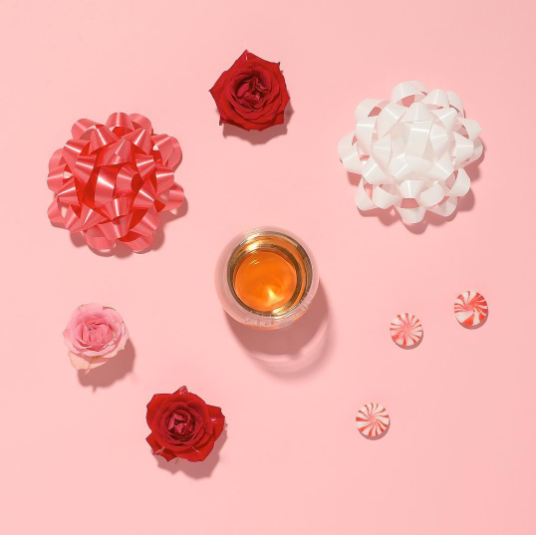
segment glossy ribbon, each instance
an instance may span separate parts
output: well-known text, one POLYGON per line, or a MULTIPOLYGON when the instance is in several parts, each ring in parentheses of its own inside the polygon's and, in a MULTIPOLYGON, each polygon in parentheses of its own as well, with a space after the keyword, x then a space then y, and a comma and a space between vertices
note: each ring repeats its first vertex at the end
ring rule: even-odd
POLYGON ((463 168, 480 157, 484 148, 478 136, 481 130, 477 121, 465 118, 462 102, 458 94, 437 89, 429 92, 421 82, 404 82, 395 87, 390 100, 367 99, 360 103, 355 112, 357 123, 355 130, 341 139, 338 149, 340 159, 349 172, 362 175, 356 197, 356 203, 359 209, 364 211, 376 208, 387 209, 394 207, 406 223, 420 223, 428 210, 446 218, 453 213, 457 205, 457 198, 466 194, 470 188, 470 178, 463 168))
POLYGON ((87 119, 81 119, 74 124, 72 130, 73 139, 69 140, 63 148, 55 152, 50 161, 49 167, 48 186, 55 193, 55 197, 47 213, 52 222, 63 226, 73 233, 81 232, 90 247, 100 250, 110 250, 119 240, 136 252, 146 249, 152 242, 159 223, 159 212, 172 209, 181 205, 184 199, 183 188, 174 182, 174 171, 179 165, 182 154, 178 141, 171 136, 154 134, 150 121, 142 115, 135 114, 113 113, 104 125, 87 119))

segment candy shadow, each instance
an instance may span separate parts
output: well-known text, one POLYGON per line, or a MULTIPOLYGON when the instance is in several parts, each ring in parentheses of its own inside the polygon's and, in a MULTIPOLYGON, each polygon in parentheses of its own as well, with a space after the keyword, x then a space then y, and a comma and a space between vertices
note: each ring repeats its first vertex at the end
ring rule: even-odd
POLYGON ((85 387, 92 387, 94 391, 100 388, 105 388, 110 386, 117 381, 122 379, 132 371, 136 354, 134 346, 130 339, 127 344, 124 350, 120 352, 108 363, 92 370, 88 373, 82 370, 78 370, 78 379, 81 385, 85 387))
POLYGON ((227 439, 227 429, 226 427, 221 435, 215 443, 212 451, 204 461, 196 462, 192 462, 178 458, 167 462, 162 456, 156 455, 155 456, 159 468, 173 474, 181 472, 193 479, 203 479, 211 476, 220 459, 220 452, 227 439))
MULTIPOLYGON (((457 207, 451 215, 447 217, 443 217, 437 214, 427 211, 424 218, 420 223, 414 224, 404 223, 398 213, 394 208, 387 210, 379 209, 375 209, 364 211, 357 209, 363 217, 375 217, 385 226, 390 226, 396 222, 401 222, 410 233, 418 235, 424 233, 429 226, 436 227, 441 226, 448 222, 454 220, 459 212, 471 211, 475 205, 475 198, 473 190, 471 188, 466 195, 458 199, 457 207)), ((484 149, 480 158, 464 168, 471 180, 471 183, 478 180, 481 176, 481 174, 479 166, 485 157, 485 144, 483 143, 484 149)), ((349 181, 352 185, 358 186, 361 179, 360 175, 348 172, 347 177, 349 181)))
POLYGON ((364 438, 370 441, 375 441, 383 439, 389 432, 391 428, 391 424, 390 422, 383 434, 373 437, 369 437, 365 435, 362 435, 364 438))
POLYGON ((242 325, 226 315, 229 325, 235 336, 251 358, 264 369, 279 376, 294 377, 308 374, 326 360, 330 353, 331 345, 331 329, 328 300, 321 283, 314 300, 309 309, 304 316, 288 327, 279 330, 267 331, 258 330, 242 325))
POLYGON ((411 346, 401 346, 397 344, 398 347, 406 351, 411 351, 417 349, 422 343, 424 339, 425 335, 424 331, 419 341, 415 344, 411 346))
POLYGON ((231 137, 239 138, 248 142, 253 145, 258 145, 267 143, 272 139, 287 134, 287 128, 292 116, 294 112, 290 101, 285 110, 285 120, 283 124, 271 127, 261 131, 252 130, 248 131, 244 129, 228 124, 224 124, 222 130, 224 138, 231 137))
POLYGON ((108 251, 102 251, 91 248, 86 243, 81 233, 69 233, 72 243, 77 247, 87 247, 95 254, 102 257, 111 257, 124 258, 129 257, 134 254, 145 254, 160 249, 164 243, 165 239, 165 234, 164 229, 167 224, 186 215, 189 209, 187 200, 185 199, 182 205, 176 209, 160 213, 160 223, 155 233, 153 242, 149 248, 139 253, 135 253, 126 245, 119 241, 116 244, 114 248, 108 251))

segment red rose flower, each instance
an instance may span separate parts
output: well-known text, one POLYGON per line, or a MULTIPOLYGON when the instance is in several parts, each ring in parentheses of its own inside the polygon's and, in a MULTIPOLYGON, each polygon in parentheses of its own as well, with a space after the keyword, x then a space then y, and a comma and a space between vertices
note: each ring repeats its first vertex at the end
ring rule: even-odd
POLYGON ((225 418, 220 408, 208 405, 198 396, 188 392, 187 388, 183 386, 173 394, 155 394, 147 406, 147 421, 152 433, 146 438, 152 448, 155 455, 160 455, 169 461, 175 458, 181 458, 191 461, 203 461, 213 449, 215 441, 219 438, 224 428, 225 418))
POLYGON ((224 71, 210 91, 216 103, 220 116, 220 124, 227 123, 248 130, 263 130, 267 128, 284 122, 284 111, 290 99, 286 86, 285 80, 278 63, 268 62, 250 53, 246 50, 228 71, 224 71))

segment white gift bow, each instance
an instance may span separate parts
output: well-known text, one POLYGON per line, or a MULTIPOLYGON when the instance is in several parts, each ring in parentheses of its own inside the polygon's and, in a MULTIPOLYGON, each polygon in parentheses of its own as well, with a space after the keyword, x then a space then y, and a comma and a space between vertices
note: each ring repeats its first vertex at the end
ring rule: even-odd
POLYGON ((482 156, 483 146, 479 137, 481 126, 474 120, 465 118, 462 101, 455 92, 436 89, 430 92, 422 83, 414 81, 401 83, 394 88, 390 101, 371 99, 363 100, 356 109, 355 115, 357 122, 355 130, 341 139, 338 148, 339 157, 348 171, 362 175, 356 196, 356 203, 359 209, 364 211, 376 208, 388 209, 394 207, 406 223, 420 223, 427 210, 446 217, 453 213, 457 205, 457 198, 465 195, 470 190, 470 178, 463 168, 482 156), (413 207, 404 206, 404 199, 412 199, 413 207))

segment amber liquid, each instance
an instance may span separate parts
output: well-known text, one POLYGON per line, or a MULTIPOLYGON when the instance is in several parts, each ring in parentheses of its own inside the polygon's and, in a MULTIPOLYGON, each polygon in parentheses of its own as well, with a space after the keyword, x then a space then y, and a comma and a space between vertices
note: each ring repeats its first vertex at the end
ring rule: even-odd
POLYGON ((296 289, 297 275, 294 266, 282 256, 273 252, 260 250, 252 252, 248 257, 243 260, 236 273, 234 286, 238 298, 249 308, 263 312, 270 312, 286 305, 292 297, 296 289))
POLYGON ((249 310, 265 315, 277 316, 286 312, 299 303, 310 284, 311 278, 311 264, 308 256, 301 246, 291 238, 282 234, 270 233, 261 233, 251 236, 238 246, 231 257, 229 264, 229 282, 234 293, 239 302, 249 310))

